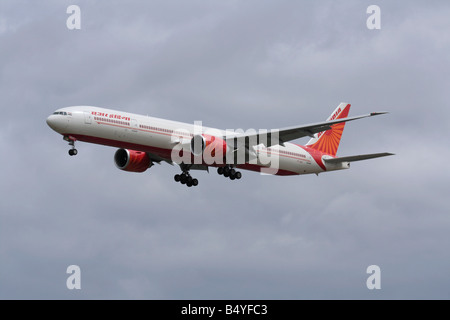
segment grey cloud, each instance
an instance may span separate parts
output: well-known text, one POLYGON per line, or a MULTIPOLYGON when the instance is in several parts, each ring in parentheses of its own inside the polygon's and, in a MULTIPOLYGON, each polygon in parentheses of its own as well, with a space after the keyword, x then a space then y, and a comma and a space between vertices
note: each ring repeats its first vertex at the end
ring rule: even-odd
POLYGON ((379 0, 382 11, 382 29, 374 32, 365 28, 367 2, 313 2, 271 1, 108 2, 76 1, 82 11, 82 30, 70 31, 65 27, 66 9, 73 2, 43 1, 34 4, 3 1, 0 6, 0 102, 3 124, 0 128, 1 165, 0 242, 0 298, 76 299, 80 298, 179 299, 189 298, 272 299, 347 298, 378 299, 448 299, 448 247, 450 243, 447 195, 448 174, 446 169, 448 125, 449 44, 448 2, 398 4, 379 0), (172 181, 179 168, 157 164, 144 174, 121 173, 113 164, 114 148, 78 143, 79 156, 67 157, 67 144, 45 124, 45 117, 59 107, 88 104, 189 122, 202 119, 204 125, 222 128, 271 128, 318 121, 326 118, 340 101, 352 103, 351 115, 386 109, 391 114, 346 124, 339 155, 389 151, 397 156, 353 164, 350 170, 313 176, 273 177, 243 171, 243 179, 233 183, 214 173, 196 172, 200 187, 187 189, 172 181), (78 264, 82 270, 82 291, 69 291, 65 286, 67 265, 78 264), (382 269, 382 289, 376 292, 366 289, 366 267, 377 263, 382 269))

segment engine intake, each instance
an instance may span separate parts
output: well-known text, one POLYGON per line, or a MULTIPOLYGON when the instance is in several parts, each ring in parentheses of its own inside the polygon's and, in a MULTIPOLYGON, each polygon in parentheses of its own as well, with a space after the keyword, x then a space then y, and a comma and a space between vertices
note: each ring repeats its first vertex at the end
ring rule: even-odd
POLYGON ((222 164, 228 149, 226 142, 222 138, 205 134, 200 135, 194 135, 191 141, 190 147, 191 153, 195 156, 203 156, 203 160, 208 164, 217 163, 222 164))
POLYGON ((130 172, 143 172, 153 165, 153 164, 146 152, 124 149, 118 149, 115 153, 114 158, 115 164, 119 169, 130 172))
POLYGON ((194 156, 198 156, 202 155, 204 150, 206 146, 206 141, 203 135, 194 135, 191 141, 190 148, 191 146, 191 152, 194 156))

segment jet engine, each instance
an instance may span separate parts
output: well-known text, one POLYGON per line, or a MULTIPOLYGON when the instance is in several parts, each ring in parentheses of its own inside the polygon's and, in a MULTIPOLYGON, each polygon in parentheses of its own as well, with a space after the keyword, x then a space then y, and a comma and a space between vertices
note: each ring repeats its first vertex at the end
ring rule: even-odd
POLYGON ((120 169, 125 171, 134 172, 143 172, 153 165, 153 164, 146 152, 124 149, 118 149, 114 156, 115 165, 120 169))
POLYGON ((191 152, 194 156, 198 156, 203 155, 204 159, 207 163, 212 163, 211 159, 222 162, 223 159, 226 155, 228 148, 226 142, 222 138, 205 134, 200 135, 194 135, 191 141, 190 148, 191 152))

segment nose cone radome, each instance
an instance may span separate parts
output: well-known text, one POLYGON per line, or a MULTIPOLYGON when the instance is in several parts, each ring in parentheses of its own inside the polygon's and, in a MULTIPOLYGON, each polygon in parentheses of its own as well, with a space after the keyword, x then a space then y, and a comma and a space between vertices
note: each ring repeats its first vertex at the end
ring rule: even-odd
POLYGON ((46 120, 47 123, 49 127, 53 129, 55 131, 60 133, 67 127, 68 123, 68 121, 61 116, 59 115, 50 115, 46 120))
POLYGON ((56 120, 54 115, 50 115, 46 120, 48 126, 54 130, 55 130, 57 120, 56 122, 56 120))

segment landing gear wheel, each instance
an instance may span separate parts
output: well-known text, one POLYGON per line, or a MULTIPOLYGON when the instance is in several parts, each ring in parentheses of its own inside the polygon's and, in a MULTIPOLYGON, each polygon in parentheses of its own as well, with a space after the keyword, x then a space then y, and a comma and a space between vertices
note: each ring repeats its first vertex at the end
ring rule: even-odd
POLYGON ((189 173, 189 171, 182 171, 184 172, 180 174, 176 174, 174 177, 174 181, 179 182, 188 186, 188 187, 197 186, 198 184, 198 180, 193 178, 192 177, 189 173))
POLYGON ((242 175, 241 172, 238 171, 231 166, 233 165, 228 164, 223 167, 219 167, 217 170, 218 174, 231 179, 232 180, 241 179, 242 175))
POLYGON ((218 174, 222 175, 225 177, 230 178, 230 180, 241 179, 242 175, 242 174, 231 166, 231 165, 228 164, 223 167, 219 167, 217 170, 218 174))
POLYGON ((70 156, 78 155, 76 154, 78 153, 77 150, 75 148, 75 143, 76 139, 72 137, 68 136, 64 136, 63 139, 63 140, 68 141, 69 146, 71 146, 71 148, 68 152, 70 156))

